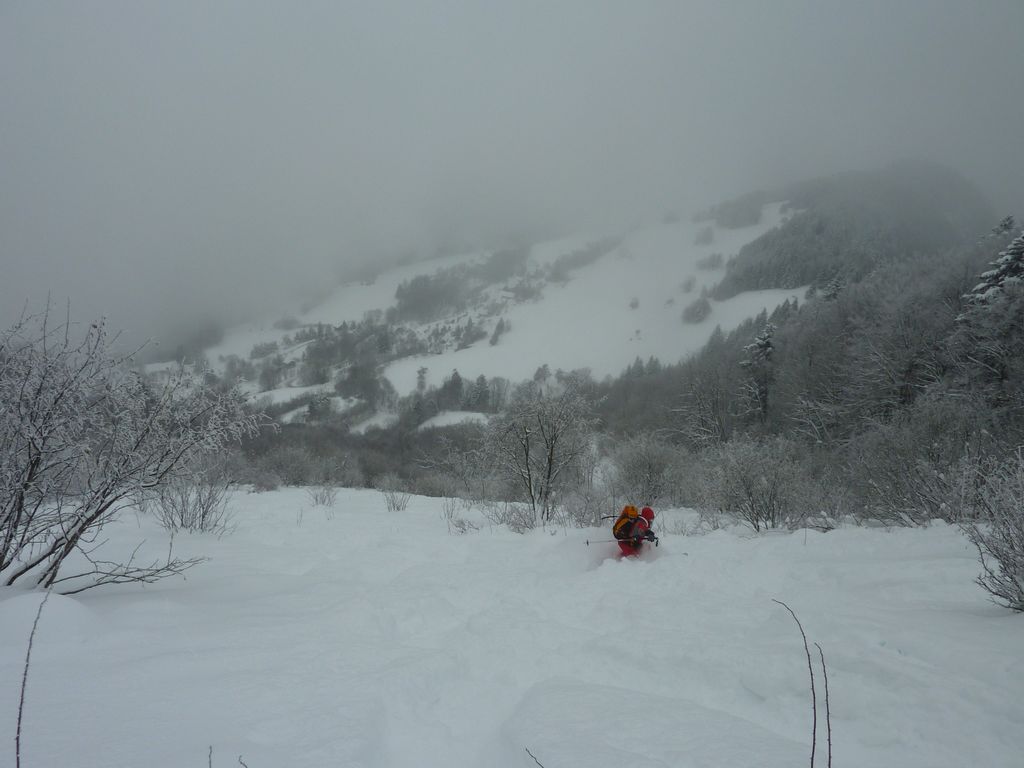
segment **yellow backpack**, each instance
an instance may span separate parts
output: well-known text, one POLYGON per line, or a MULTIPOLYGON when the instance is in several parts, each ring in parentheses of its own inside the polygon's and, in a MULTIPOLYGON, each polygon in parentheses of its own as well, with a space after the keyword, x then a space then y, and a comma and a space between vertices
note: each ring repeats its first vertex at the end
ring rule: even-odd
POLYGON ((639 515, 637 508, 632 505, 627 505, 613 525, 613 534, 616 539, 624 540, 630 538, 633 526, 639 515))

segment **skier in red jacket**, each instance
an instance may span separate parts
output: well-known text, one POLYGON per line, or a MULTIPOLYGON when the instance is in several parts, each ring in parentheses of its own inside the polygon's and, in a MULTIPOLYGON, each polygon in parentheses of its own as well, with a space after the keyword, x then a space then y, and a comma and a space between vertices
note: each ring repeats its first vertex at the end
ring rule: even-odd
POLYGON ((651 529, 655 515, 651 507, 645 506, 638 515, 635 506, 627 505, 613 526, 613 533, 624 556, 637 555, 641 550, 643 541, 652 541, 657 543, 658 539, 651 529))

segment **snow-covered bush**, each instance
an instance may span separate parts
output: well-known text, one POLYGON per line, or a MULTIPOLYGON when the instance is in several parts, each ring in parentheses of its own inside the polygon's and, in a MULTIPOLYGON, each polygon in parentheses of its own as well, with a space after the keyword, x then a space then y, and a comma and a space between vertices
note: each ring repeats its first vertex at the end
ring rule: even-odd
POLYGON ((282 481, 280 476, 272 469, 256 464, 246 474, 246 481, 252 486, 252 490, 256 492, 266 492, 276 490, 280 487, 282 481))
POLYGON ((455 497, 445 497, 442 503, 442 516, 446 522, 449 534, 465 534, 479 529, 478 525, 459 514, 459 509, 468 506, 468 502, 455 497))
POLYGON ((276 446, 254 460, 253 483, 259 490, 271 490, 281 484, 288 486, 298 486, 322 484, 333 479, 340 473, 335 461, 326 457, 315 454, 309 448, 300 445, 285 444, 276 446))
POLYGON ((410 479, 409 489, 417 495, 438 498, 445 498, 454 496, 459 491, 456 481, 451 477, 442 473, 430 471, 424 471, 410 479))
POLYGON ((228 485, 222 478, 198 475, 192 478, 177 478, 159 490, 151 506, 158 521, 169 531, 203 532, 221 534, 228 532, 231 522, 231 514, 227 505, 227 495, 228 485))
POLYGON ((563 497, 559 506, 559 513, 566 524, 580 527, 601 526, 601 517, 618 508, 617 501, 602 487, 596 485, 588 488, 584 487, 570 492, 563 497))
POLYGON ((926 397, 890 423, 876 424, 873 428, 854 437, 847 448, 852 482, 864 504, 864 515, 896 524, 915 525, 938 519, 954 522, 972 518, 977 514, 975 495, 987 456, 1002 453, 992 436, 999 431, 989 410, 972 398, 936 398, 926 397))
POLYGON ((72 591, 125 580, 143 580, 179 572, 194 562, 173 560, 147 567, 98 561, 93 554, 101 529, 142 496, 158 492, 179 479, 189 478, 197 460, 257 431, 262 417, 248 409, 239 391, 210 388, 205 378, 184 367, 165 375, 161 383, 152 383, 130 366, 131 359, 115 352, 113 341, 102 322, 94 323, 82 332, 67 320, 53 323, 48 309, 39 315, 26 317, 0 336, 0 583, 7 585, 30 580, 45 588, 79 578, 72 591), (92 569, 66 576, 61 569, 75 552, 92 565, 92 569))
POLYGON ((786 439, 758 440, 736 439, 724 444, 716 451, 707 489, 710 505, 723 511, 737 515, 752 526, 755 531, 771 528, 798 526, 807 514, 803 490, 805 484, 795 445, 786 439))
POLYGON ((655 435, 646 433, 637 435, 614 447, 610 456, 614 471, 613 483, 616 496, 643 505, 655 505, 669 497, 671 491, 673 470, 679 459, 680 450, 655 435))
POLYGON ((965 525, 965 532, 978 549, 983 572, 976 580, 994 599, 1017 611, 1024 611, 1024 453, 1019 451, 1014 457, 1002 464, 985 478, 984 485, 978 490, 978 502, 984 513, 984 520, 965 525))
POLYGON ((480 509, 487 520, 494 525, 502 525, 506 526, 515 533, 523 533, 534 528, 538 523, 536 516, 528 504, 505 501, 484 501, 475 502, 475 506, 480 509))

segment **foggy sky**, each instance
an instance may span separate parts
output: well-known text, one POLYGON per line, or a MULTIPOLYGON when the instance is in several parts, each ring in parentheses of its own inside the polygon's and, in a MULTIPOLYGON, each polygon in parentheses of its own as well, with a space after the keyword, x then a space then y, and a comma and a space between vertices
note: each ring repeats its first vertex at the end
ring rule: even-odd
POLYGON ((448 2, 368 3, 130 2, 0 3, 0 323, 6 326, 24 303, 71 299, 76 317, 106 316, 133 335, 170 334, 210 317, 228 317, 289 303, 300 293, 331 285, 348 267, 376 259, 473 243, 489 246, 672 209, 686 213, 748 189, 841 170, 872 167, 909 155, 941 161, 965 174, 992 198, 1000 212, 1024 214, 1024 63, 1020 51, 1024 4, 1016 0, 888 2, 448 2))

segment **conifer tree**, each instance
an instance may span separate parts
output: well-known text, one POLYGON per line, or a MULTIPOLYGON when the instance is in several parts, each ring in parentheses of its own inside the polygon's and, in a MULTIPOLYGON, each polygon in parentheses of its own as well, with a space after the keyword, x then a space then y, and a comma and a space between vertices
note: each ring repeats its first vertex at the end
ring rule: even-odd
POLYGON ((1020 233, 1005 250, 1001 251, 995 261, 989 265, 993 268, 981 274, 980 281, 965 298, 972 304, 987 303, 1004 294, 1007 286, 1021 286, 1024 282, 1024 233, 1020 233))
POLYGON ((745 359, 740 362, 741 366, 749 371, 750 379, 745 383, 744 393, 750 405, 749 409, 757 413, 759 418, 763 423, 767 418, 770 386, 774 378, 772 359, 774 348, 773 337, 777 327, 769 321, 751 344, 744 347, 745 359))
POLYGON ((991 403, 995 405, 1024 407, 1024 324, 1020 321, 1024 313, 1024 232, 1012 240, 990 265, 991 269, 980 275, 980 281, 964 298, 967 307, 957 318, 958 329, 953 338, 960 369, 968 381, 983 386, 991 403))

